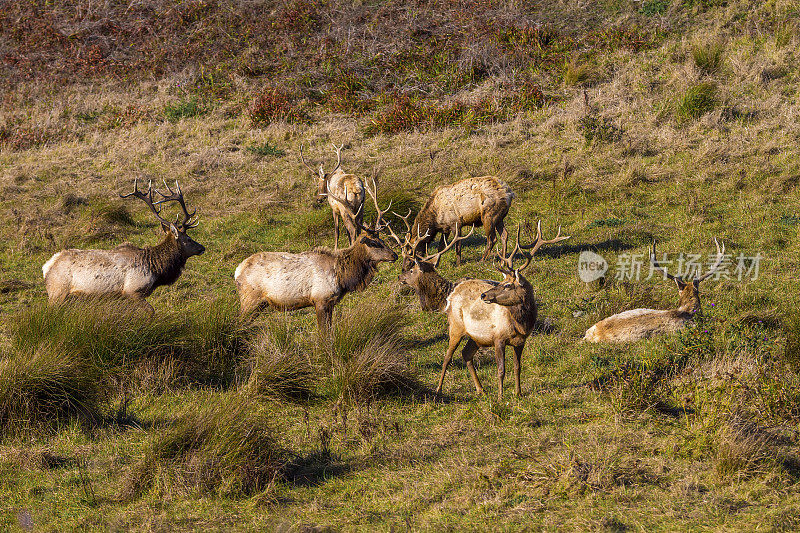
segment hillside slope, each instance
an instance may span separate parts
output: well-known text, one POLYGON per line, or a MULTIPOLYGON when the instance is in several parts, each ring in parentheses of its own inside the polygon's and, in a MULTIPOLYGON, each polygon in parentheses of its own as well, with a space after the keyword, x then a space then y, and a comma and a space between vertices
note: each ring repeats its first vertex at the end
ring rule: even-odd
MULTIPOLYGON (((366 529, 793 530, 800 524, 798 424, 798 184, 800 3, 694 0, 491 2, 155 1, 147 2, 0 2, 0 431, 0 524, 6 527, 160 530, 366 529), (417 298, 398 284, 399 264, 384 265, 367 291, 349 296, 338 306, 336 342, 316 339, 313 312, 270 313, 247 325, 238 320, 233 270, 249 254, 263 250, 301 251, 333 243, 330 210, 312 206, 314 184, 298 155, 331 165, 341 142, 344 169, 378 181, 380 202, 416 212, 436 185, 491 173, 507 181, 518 195, 506 221, 509 227, 541 220, 548 236, 560 224, 572 240, 539 252, 528 273, 540 305, 541 325, 528 341, 523 361, 523 397, 494 401, 496 365, 485 353, 478 370, 489 397, 476 399, 464 364, 452 364, 441 399, 432 395, 447 342, 445 317, 420 311, 417 298), (177 180, 202 221, 192 235, 207 248, 172 286, 159 288, 149 299, 157 311, 152 320, 117 308, 47 310, 40 266, 59 249, 157 243, 161 230, 142 204, 118 198, 137 178, 177 180), (704 319, 681 335, 612 347, 580 343, 584 331, 603 316, 638 307, 668 308, 678 302, 674 284, 647 276, 646 251, 655 238, 660 252, 711 255, 716 236, 734 257, 761 257, 760 270, 703 283, 704 319), (583 283, 576 273, 583 249, 601 254, 612 268, 604 283, 583 283), (625 276, 624 265, 638 256, 644 276, 625 276)), ((462 267, 445 258, 440 271, 451 280, 466 276, 500 279, 492 264, 480 262, 481 236, 468 240, 462 267)))

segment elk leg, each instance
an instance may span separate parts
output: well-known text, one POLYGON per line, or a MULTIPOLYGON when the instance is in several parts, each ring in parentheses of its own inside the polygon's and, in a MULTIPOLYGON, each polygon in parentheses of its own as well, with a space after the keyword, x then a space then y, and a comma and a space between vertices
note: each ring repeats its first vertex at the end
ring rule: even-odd
POLYGON ((481 385, 473 363, 473 357, 480 347, 470 338, 462 351, 462 357, 470 373, 471 378, 476 388, 477 394, 482 395, 484 391, 481 385))
POLYGON ((332 321, 333 305, 329 304, 324 304, 316 306, 316 312, 319 332, 323 333, 327 333, 331 330, 332 321))
POLYGON ((340 234, 339 225, 339 218, 334 211, 333 215, 334 221, 334 251, 338 250, 339 234, 340 234))
POLYGON ((155 311, 151 304, 148 303, 143 296, 139 295, 133 295, 132 299, 135 306, 142 309, 147 313, 148 317, 152 318, 155 314, 155 311))
POLYGON ((448 348, 446 352, 436 392, 437 394, 441 393, 446 372, 455 351, 461 341, 462 337, 457 335, 450 335, 449 340, 448 348))
MULTIPOLYGON (((457 241, 455 245, 455 250, 456 258, 455 265, 460 267, 461 263, 461 241, 457 241)), ((459 224, 457 224, 454 229, 454 233, 453 238, 456 239, 461 236, 461 228, 459 224)))
POLYGON ((485 230, 486 242, 486 246, 482 258, 483 262, 484 261, 488 260, 493 249, 496 243, 496 229, 494 224, 490 221, 486 221, 483 223, 485 230))
POLYGON ((524 344, 518 346, 514 346, 514 366, 515 388, 515 392, 518 397, 521 396, 521 392, 520 373, 522 356, 524 348, 524 344))
POLYGON ((505 343, 497 343, 495 346, 495 356, 497 364, 498 390, 498 400, 502 400, 503 392, 503 385, 505 374, 505 343))

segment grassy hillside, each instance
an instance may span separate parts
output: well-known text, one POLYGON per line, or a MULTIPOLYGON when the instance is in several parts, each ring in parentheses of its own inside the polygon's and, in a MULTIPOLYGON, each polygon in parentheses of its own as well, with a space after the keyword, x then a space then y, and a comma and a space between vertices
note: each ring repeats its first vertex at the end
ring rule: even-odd
MULTIPOLYGON (((800 3, 666 0, 583 2, 220 2, 10 2, 0 5, 0 519, 3 528, 177 530, 210 529, 304 531, 349 529, 793 530, 800 526, 800 374, 798 370, 798 184, 800 3), (333 143, 344 143, 343 168, 379 182, 381 200, 416 212, 436 185, 493 173, 508 182, 517 194, 506 224, 542 221, 547 236, 560 224, 571 240, 540 251, 528 272, 540 306, 541 325, 528 340, 523 358, 523 396, 494 400, 496 363, 484 352, 478 371, 488 396, 476 398, 465 367, 457 358, 447 375, 444 399, 432 395, 447 342, 445 316, 421 311, 416 297, 398 284, 399 263, 382 266, 372 286, 337 306, 335 341, 317 337, 311 312, 267 313, 251 325, 240 322, 232 271, 248 254, 263 250, 299 251, 333 243, 330 210, 313 206, 313 178, 298 160, 301 143, 308 158, 333 166, 333 143), (141 202, 120 199, 136 178, 177 180, 202 220, 191 236, 206 246, 174 285, 155 290, 153 320, 117 304, 48 309, 40 266, 58 249, 156 244, 161 231, 141 202), (581 250, 599 252, 615 271, 624 254, 644 254, 654 238, 662 252, 712 254, 716 236, 732 255, 762 256, 758 278, 708 280, 702 285, 703 319, 685 333, 619 347, 580 343, 586 329, 604 316, 635 307, 669 308, 678 302, 674 285, 658 279, 583 283, 576 274, 581 250)), ((482 235, 468 240, 460 268, 447 256, 439 270, 447 277, 501 278, 492 264, 480 262, 482 235)))

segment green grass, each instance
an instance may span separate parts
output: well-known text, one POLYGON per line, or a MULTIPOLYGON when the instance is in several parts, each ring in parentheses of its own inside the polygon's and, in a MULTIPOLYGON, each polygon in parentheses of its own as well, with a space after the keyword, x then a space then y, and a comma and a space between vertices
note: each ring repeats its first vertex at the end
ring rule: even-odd
POLYGON ((206 113, 206 109, 195 99, 191 99, 179 101, 165 105, 163 111, 164 117, 171 122, 177 122, 184 118, 191 118, 200 116, 206 113))
MULTIPOLYGON (((62 51, 47 27, 75 16, 59 3, 36 8, 14 2, 0 17, 11 31, 0 125, 0 528, 13 530, 32 522, 35 530, 519 530, 793 530, 800 524, 797 424, 800 420, 799 262, 796 130, 796 11, 779 3, 679 2, 519 3, 505 16, 461 2, 423 6, 412 13, 399 4, 289 2, 258 18, 217 3, 154 4, 150 10, 87 2, 81 21, 115 20, 104 47, 62 51), (335 339, 318 339, 314 311, 269 312, 246 324, 239 322, 233 270, 254 251, 301 251, 333 244, 329 207, 312 208, 313 186, 296 155, 301 144, 317 146, 348 144, 344 170, 379 182, 381 204, 415 214, 436 186, 469 176, 498 175, 516 192, 506 226, 542 219, 548 235, 560 224, 572 240, 539 251, 526 276, 534 286, 542 326, 528 339, 523 357, 522 396, 495 401, 496 365, 490 352, 479 353, 476 367, 488 396, 476 398, 467 370, 456 353, 441 397, 433 397, 447 343, 445 316, 421 311, 416 297, 398 285, 399 264, 382 264, 372 285, 337 304, 335 339), (137 176, 177 178, 202 221, 192 234, 208 251, 189 260, 179 280, 152 293, 153 318, 113 301, 47 309, 40 265, 61 248, 156 244, 162 232, 149 212, 116 197, 137 176), (729 254, 764 255, 758 280, 708 279, 701 288, 705 320, 679 334, 619 347, 580 343, 586 328, 607 315, 638 307, 671 308, 678 300, 674 284, 661 280, 617 280, 614 274, 625 253, 645 257, 653 240, 669 254, 713 252, 713 236, 725 241, 729 254), (575 274, 581 250, 599 252, 612 268, 602 283, 583 284, 575 274), (164 109, 196 97, 206 112, 189 120, 167 120, 164 109), (137 21, 148 23, 159 39, 138 40, 137 21), (411 102, 420 115, 389 113, 397 102, 411 102), (725 43, 724 54, 705 43, 725 43)), ((479 261, 483 245, 480 228, 464 245, 462 267, 442 259, 442 276, 501 279, 493 264, 479 261)))

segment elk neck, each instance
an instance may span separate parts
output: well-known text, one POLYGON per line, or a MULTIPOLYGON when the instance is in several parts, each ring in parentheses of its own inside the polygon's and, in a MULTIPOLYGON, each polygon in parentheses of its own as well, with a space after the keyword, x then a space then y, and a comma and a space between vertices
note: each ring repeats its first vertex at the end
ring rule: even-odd
POLYGON ((680 295, 679 304, 677 310, 680 313, 684 313, 692 316, 696 314, 700 311, 700 301, 698 288, 692 282, 688 282, 684 288, 680 290, 680 295))
POLYGON ((335 260, 335 274, 338 285, 346 292, 355 291, 361 291, 369 285, 374 277, 377 270, 376 264, 368 258, 368 253, 364 244, 356 241, 351 247, 334 252, 335 260))
POLYGON ((434 269, 430 272, 424 272, 419 276, 417 292, 420 301, 421 309, 428 311, 443 311, 447 304, 447 298, 454 289, 455 284, 439 275, 434 269))
POLYGON ((520 281, 519 292, 522 299, 518 304, 507 306, 515 323, 515 328, 521 333, 526 335, 532 330, 537 318, 537 309, 534 297, 532 285, 524 277, 520 276, 520 281))
POLYGON ((435 222, 434 199, 432 196, 427 202, 423 208, 419 212, 415 218, 412 227, 412 232, 414 239, 419 235, 424 236, 427 231, 429 230, 433 231, 436 226, 435 222))
POLYGON ((156 286, 165 285, 169 285, 175 282, 180 275, 183 268, 186 262, 186 258, 182 252, 180 246, 172 233, 166 233, 163 241, 157 245, 142 248, 142 258, 144 262, 157 279, 156 286))

